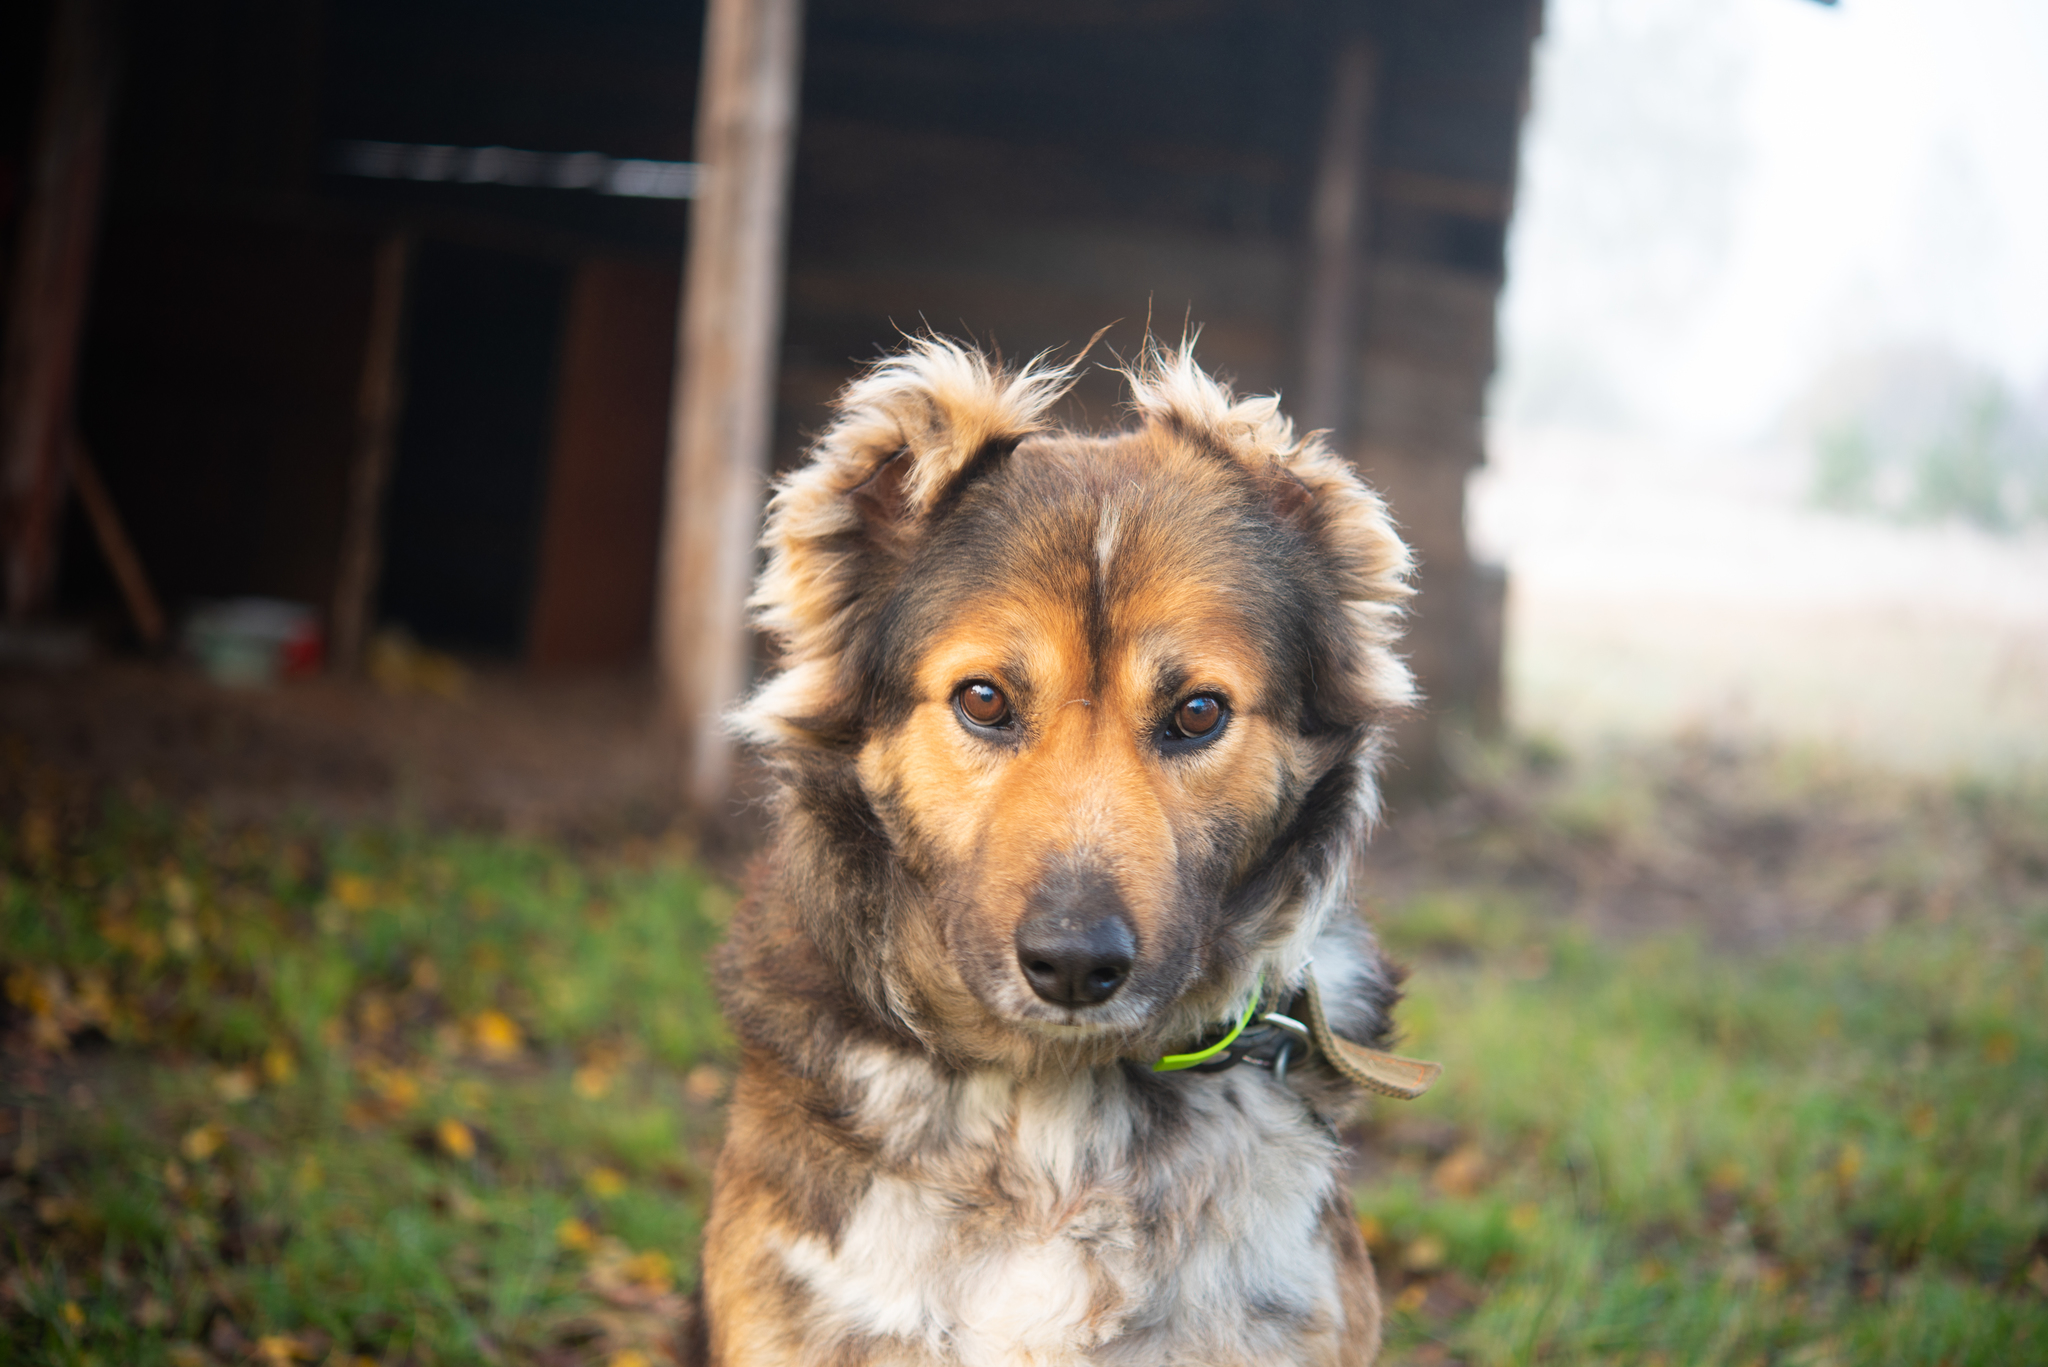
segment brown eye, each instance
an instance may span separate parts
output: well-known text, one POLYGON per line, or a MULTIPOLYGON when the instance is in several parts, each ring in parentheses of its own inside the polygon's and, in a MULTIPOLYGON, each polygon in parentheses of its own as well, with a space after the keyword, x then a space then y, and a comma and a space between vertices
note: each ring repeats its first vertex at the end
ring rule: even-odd
POLYGON ((1010 708, 1005 695, 992 684, 985 681, 974 681, 963 686, 956 695, 956 704, 964 717, 978 726, 993 727, 1002 725, 1010 719, 1010 708))
POLYGON ((1224 718, 1224 708, 1220 699, 1208 694, 1198 694, 1184 701, 1173 713, 1173 727, 1178 736, 1193 740, 1209 736, 1217 730, 1224 718))

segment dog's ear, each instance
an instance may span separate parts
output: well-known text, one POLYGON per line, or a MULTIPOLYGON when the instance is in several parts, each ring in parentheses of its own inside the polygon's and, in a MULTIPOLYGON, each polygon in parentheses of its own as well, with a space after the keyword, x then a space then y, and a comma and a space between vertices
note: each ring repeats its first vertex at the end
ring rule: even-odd
POLYGON ((1045 424, 1047 413, 1073 383, 1073 367, 1035 364, 1009 372, 976 350, 936 337, 916 339, 903 353, 885 359, 847 386, 836 400, 837 418, 815 444, 806 462, 782 481, 771 499, 763 542, 768 558, 752 601, 756 625, 776 640, 784 670, 733 715, 738 731, 764 744, 804 739, 811 734, 804 721, 829 713, 840 659, 876 589, 917 544, 924 528, 953 492, 1045 424))
POLYGON ((1331 672, 1357 708, 1380 714, 1410 705, 1416 697, 1412 677, 1395 649, 1411 588, 1412 556, 1396 529, 1384 501, 1315 432, 1299 438, 1275 396, 1238 398, 1194 362, 1191 343, 1171 352, 1150 348, 1140 363, 1126 371, 1135 409, 1146 423, 1209 450, 1243 469, 1277 520, 1298 530, 1319 552, 1331 572, 1342 604, 1342 629, 1326 642, 1332 654, 1318 666, 1331 672))

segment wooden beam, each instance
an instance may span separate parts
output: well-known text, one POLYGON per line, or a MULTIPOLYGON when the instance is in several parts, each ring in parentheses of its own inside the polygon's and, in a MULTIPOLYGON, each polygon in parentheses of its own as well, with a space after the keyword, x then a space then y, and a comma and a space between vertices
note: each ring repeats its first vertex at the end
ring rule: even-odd
POLYGON ((414 247, 410 233, 393 231, 380 242, 374 259, 371 306, 357 400, 356 441, 351 461, 329 636, 329 658, 332 668, 343 674, 360 673, 372 620, 381 564, 381 517, 403 404, 402 352, 406 301, 414 247))
POLYGON ((658 633, 666 702, 681 735, 685 798, 702 821, 721 820, 732 782, 732 758, 720 716, 745 688, 751 651, 743 609, 752 572, 772 430, 782 299, 789 171, 795 130, 801 43, 801 0, 709 0, 695 154, 704 171, 691 216, 671 427, 658 633))
POLYGON ((46 607, 54 586, 57 542, 79 346, 87 304, 117 66, 111 7, 106 0, 61 0, 55 8, 13 278, 4 343, 0 343, 0 545, 4 545, 6 618, 20 621, 46 607))
POLYGON ((1378 84, 1378 54, 1368 39, 1353 38, 1340 49, 1334 61, 1325 124, 1310 207, 1309 263, 1302 338, 1302 387, 1295 411, 1307 426, 1335 431, 1340 448, 1348 442, 1354 415, 1357 320, 1370 208, 1369 197, 1372 124, 1378 84))
POLYGON ((89 520, 106 561, 117 582, 139 639, 151 649, 161 648, 167 638, 166 621, 158 599, 111 496, 83 439, 73 432, 68 445, 68 464, 72 485, 89 520))

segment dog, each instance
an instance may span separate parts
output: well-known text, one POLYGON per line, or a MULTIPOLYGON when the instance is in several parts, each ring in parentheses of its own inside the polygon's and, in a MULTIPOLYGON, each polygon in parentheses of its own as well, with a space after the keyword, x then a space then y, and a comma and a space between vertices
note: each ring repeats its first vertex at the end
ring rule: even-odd
POLYGON ((1237 398, 1181 349, 1150 347, 1126 373, 1134 425, 1102 436, 1057 429, 1050 417, 1079 364, 1007 368, 966 345, 925 337, 843 390, 834 421, 771 497, 754 618, 780 649, 779 668, 733 715, 773 775, 773 829, 714 970, 742 1055, 705 1233, 698 1350, 719 1367, 986 1364, 1368 1364, 1381 1336, 1377 1284, 1341 1171, 1336 1123, 1365 1088, 1411 1096, 1434 1067, 1381 1053, 1399 983, 1352 904, 1351 871, 1375 812, 1388 723, 1414 696, 1396 647, 1412 563, 1383 503, 1315 434, 1299 438, 1273 398, 1237 398))

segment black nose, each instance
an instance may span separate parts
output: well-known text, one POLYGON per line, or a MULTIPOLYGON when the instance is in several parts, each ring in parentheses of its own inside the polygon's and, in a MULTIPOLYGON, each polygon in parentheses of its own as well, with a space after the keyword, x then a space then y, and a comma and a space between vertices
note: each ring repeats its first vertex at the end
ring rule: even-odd
POLYGON ((1127 980, 1136 956, 1134 929, 1114 885, 1101 875, 1060 874, 1048 879, 1031 899, 1031 911, 1017 929, 1015 940, 1019 964, 1037 996, 1052 1004, 1073 1007, 1098 1004, 1111 998, 1127 980))

